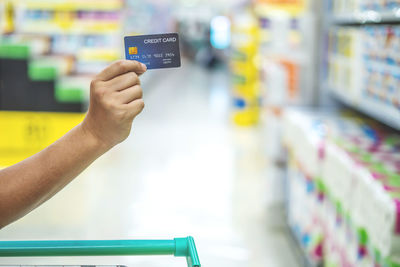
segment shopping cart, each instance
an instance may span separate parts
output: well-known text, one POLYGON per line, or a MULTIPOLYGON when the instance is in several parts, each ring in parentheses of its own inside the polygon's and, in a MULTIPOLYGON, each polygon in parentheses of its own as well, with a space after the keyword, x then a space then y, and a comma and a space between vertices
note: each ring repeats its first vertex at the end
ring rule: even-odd
POLYGON ((28 257, 39 256, 43 257, 66 256, 96 256, 147 255, 173 255, 177 257, 186 257, 188 267, 201 267, 194 240, 191 236, 184 238, 176 238, 172 240, 81 240, 77 241, 71 240, 61 241, 57 240, 53 241, 0 241, 0 257, 28 257))

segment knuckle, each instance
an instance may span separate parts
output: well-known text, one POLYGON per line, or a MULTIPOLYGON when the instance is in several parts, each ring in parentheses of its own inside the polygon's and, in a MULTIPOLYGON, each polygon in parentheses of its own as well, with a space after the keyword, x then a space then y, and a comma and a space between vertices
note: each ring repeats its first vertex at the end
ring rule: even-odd
POLYGON ((108 106, 111 110, 119 110, 119 104, 117 102, 113 101, 109 101, 108 106))
POLYGON ((129 69, 128 64, 127 62, 123 60, 120 60, 116 62, 116 65, 119 69, 120 70, 123 72, 127 71, 129 69))
POLYGON ((117 106, 113 100, 104 98, 102 102, 103 105, 106 110, 110 110, 111 111, 115 110, 117 106))
POLYGON ((123 109, 119 110, 116 113, 116 118, 119 120, 126 120, 129 116, 128 117, 129 113, 125 110, 121 110, 123 109))
POLYGON ((136 86, 136 87, 138 98, 142 98, 143 96, 143 91, 141 87, 142 86, 136 86))
POLYGON ((95 79, 91 80, 90 84, 90 88, 93 89, 97 87, 99 83, 99 80, 96 78, 98 77, 94 78, 95 79))
POLYGON ((138 99, 137 102, 137 104, 140 110, 141 110, 145 107, 145 103, 144 103, 143 99, 138 99))
POLYGON ((135 65, 135 68, 136 70, 141 68, 141 63, 137 61, 133 61, 135 65))
POLYGON ((135 72, 131 72, 131 77, 133 78, 131 78, 133 83, 136 84, 140 84, 140 81, 138 76, 135 72))
POLYGON ((105 92, 106 91, 102 88, 95 88, 93 92, 94 96, 99 99, 100 99, 104 98, 105 92))

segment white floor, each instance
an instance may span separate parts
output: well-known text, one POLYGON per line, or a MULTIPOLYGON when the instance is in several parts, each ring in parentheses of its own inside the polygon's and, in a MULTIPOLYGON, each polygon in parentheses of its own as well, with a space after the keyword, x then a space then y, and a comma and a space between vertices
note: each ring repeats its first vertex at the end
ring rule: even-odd
MULTIPOLYGON (((128 140, 102 157, 63 191, 41 207, 17 222, 0 231, 0 240, 59 239, 136 239, 181 237, 191 235, 195 238, 202 265, 209 267, 256 267, 267 266, 298 267, 280 217, 281 211, 275 203, 277 195, 271 181, 274 176, 267 159, 263 131, 259 129, 238 129, 231 124, 229 118, 229 78, 225 72, 210 72, 186 62, 183 68, 146 74, 144 85, 146 106, 142 115, 135 121, 132 134, 128 140)), ((0 258, 0 264, 117 264, 146 267, 157 266, 185 266, 185 259, 164 256, 160 257, 99 257, 77 258, 0 258)))

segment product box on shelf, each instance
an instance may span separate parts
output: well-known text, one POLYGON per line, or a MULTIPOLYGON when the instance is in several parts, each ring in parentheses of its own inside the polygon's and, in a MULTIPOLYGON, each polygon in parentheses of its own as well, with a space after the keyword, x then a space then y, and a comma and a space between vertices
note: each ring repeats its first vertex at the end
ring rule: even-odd
POLYGON ((257 14, 260 34, 259 57, 258 55, 261 92, 264 106, 271 107, 282 107, 288 104, 298 104, 311 103, 313 82, 314 82, 314 51, 313 46, 315 38, 315 23, 313 13, 305 11, 293 13, 283 9, 263 8, 263 5, 256 5, 255 9, 257 14))
POLYGON ((359 52, 362 46, 361 39, 361 34, 357 28, 348 27, 344 28, 337 27, 330 30, 329 38, 328 59, 329 76, 328 77, 328 84, 330 88, 339 94, 343 95, 357 103, 360 98, 360 91, 362 75, 362 63, 359 59, 359 52))

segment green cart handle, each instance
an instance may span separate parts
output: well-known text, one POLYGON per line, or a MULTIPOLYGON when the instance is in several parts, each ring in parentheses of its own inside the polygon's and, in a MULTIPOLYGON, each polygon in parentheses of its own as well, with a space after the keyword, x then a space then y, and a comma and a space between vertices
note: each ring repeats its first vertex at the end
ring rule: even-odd
POLYGON ((40 256, 44 257, 61 256, 105 256, 128 255, 173 255, 177 257, 186 257, 188 267, 201 267, 193 237, 189 237, 183 238, 176 238, 172 240, 78 240, 69 240, 61 241, 57 240, 51 241, 0 241, 0 257, 25 257, 40 256))

